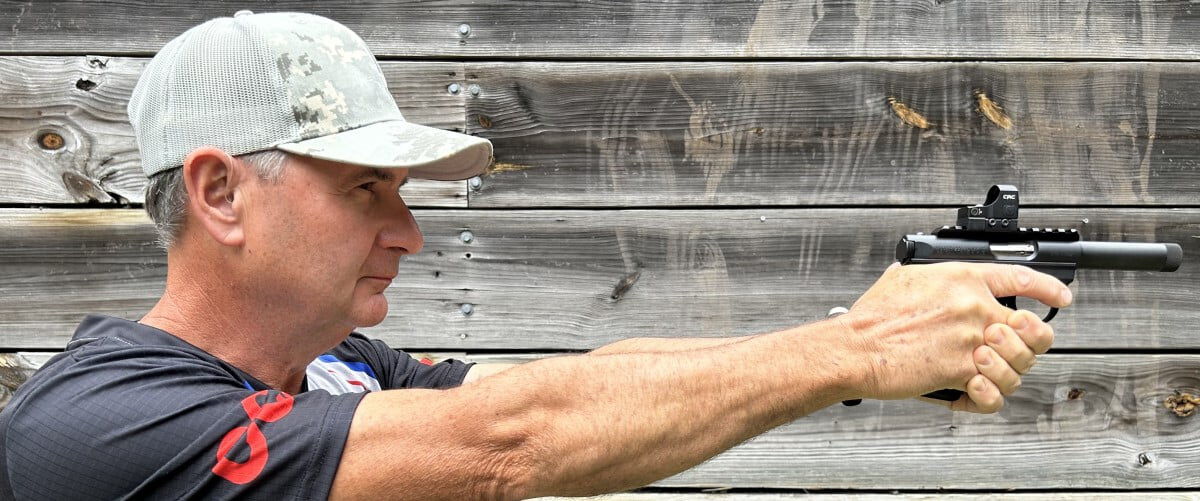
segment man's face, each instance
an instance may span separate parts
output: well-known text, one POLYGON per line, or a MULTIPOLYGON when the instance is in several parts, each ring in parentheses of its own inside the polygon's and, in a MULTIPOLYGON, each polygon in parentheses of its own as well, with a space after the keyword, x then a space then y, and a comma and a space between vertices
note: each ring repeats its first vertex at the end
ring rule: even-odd
POLYGON ((383 293, 397 274, 400 256, 419 252, 423 245, 423 237, 411 213, 398 193, 399 186, 407 181, 408 169, 376 169, 290 155, 281 178, 276 184, 255 179, 245 191, 245 255, 250 273, 263 277, 253 288, 271 310, 293 315, 292 320, 301 320, 319 325, 350 329, 378 324, 385 318, 388 306, 383 293))

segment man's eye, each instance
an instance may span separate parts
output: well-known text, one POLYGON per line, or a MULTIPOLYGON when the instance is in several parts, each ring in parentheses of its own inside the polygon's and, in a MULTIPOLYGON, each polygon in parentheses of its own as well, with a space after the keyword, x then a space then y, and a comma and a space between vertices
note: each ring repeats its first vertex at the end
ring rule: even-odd
POLYGON ((368 191, 372 190, 375 184, 374 180, 373 182, 368 182, 358 186, 358 188, 364 189, 368 191))

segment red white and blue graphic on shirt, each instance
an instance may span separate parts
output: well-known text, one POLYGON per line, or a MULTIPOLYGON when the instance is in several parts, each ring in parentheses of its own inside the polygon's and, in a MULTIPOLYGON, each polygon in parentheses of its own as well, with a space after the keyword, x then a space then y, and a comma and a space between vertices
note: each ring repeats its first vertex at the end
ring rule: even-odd
POLYGON ((379 380, 371 367, 363 362, 343 361, 332 355, 326 354, 319 357, 309 364, 306 370, 308 390, 323 389, 331 394, 356 393, 381 390, 379 380))

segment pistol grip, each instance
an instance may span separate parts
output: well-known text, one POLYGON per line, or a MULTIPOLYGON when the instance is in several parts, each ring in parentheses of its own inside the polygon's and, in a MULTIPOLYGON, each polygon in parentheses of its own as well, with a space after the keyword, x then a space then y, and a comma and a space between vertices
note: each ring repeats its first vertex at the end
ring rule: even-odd
POLYGON ((963 395, 963 391, 952 389, 942 389, 922 395, 924 397, 940 400, 951 402, 957 401, 963 395))

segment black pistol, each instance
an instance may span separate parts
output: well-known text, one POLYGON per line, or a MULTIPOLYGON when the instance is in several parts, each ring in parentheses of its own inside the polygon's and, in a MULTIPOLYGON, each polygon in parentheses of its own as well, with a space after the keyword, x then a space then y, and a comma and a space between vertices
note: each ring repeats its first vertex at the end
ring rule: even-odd
MULTIPOLYGON (((1078 269, 1135 270, 1175 272, 1182 262, 1182 249, 1177 243, 1141 243, 1084 241, 1076 229, 1025 228, 1018 225, 1019 203, 1018 188, 1010 185, 995 185, 990 188, 983 204, 960 208, 955 226, 945 226, 928 235, 919 233, 902 236, 896 248, 896 258, 902 265, 935 263, 952 261, 1018 264, 1052 275, 1068 285, 1072 282, 1078 269)), ((943 389, 922 396, 947 401, 956 401, 963 395, 961 390, 943 389)), ((999 297, 998 302, 1016 310, 1016 297, 999 297)), ((1051 308, 1043 320, 1049 322, 1057 313, 1057 308, 1051 308)), ((843 401, 847 405, 857 405, 860 400, 843 401)))

